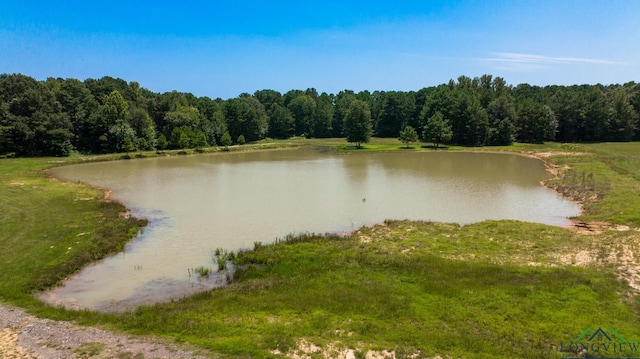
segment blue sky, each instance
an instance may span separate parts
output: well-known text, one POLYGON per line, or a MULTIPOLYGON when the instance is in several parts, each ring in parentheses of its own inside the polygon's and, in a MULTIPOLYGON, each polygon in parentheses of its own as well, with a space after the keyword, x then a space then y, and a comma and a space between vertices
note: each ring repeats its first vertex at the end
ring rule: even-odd
POLYGON ((444 83, 461 75, 472 77, 488 74, 502 77, 510 84, 557 85, 640 82, 640 1, 591 0, 487 1, 312 1, 308 0, 286 1, 113 1, 103 2, 77 1, 3 0, 0 4, 0 73, 22 73, 41 80, 51 77, 86 79, 110 76, 138 82, 144 87, 156 92, 176 90, 202 96, 229 98, 263 89, 283 91, 313 87, 321 92, 336 93, 341 90, 415 90, 444 83))

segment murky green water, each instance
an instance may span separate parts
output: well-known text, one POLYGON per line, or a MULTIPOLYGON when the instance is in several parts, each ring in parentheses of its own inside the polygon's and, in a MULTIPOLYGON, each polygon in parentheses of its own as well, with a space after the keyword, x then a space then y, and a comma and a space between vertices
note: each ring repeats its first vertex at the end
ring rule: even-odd
POLYGON ((85 164, 62 167, 51 171, 56 177, 71 181, 80 181, 113 190, 112 197, 124 203, 135 215, 149 218, 150 226, 124 252, 87 268, 60 287, 42 296, 47 301, 74 307, 96 309, 121 309, 147 303, 178 298, 220 284, 225 279, 214 275, 206 282, 189 276, 188 269, 200 266, 215 268, 212 259, 214 250, 219 247, 229 250, 253 247, 254 241, 268 242, 292 232, 342 232, 392 219, 428 220, 466 224, 489 219, 513 219, 561 226, 568 224, 567 217, 579 215, 579 207, 542 187, 539 182, 548 176, 541 161, 516 155, 488 153, 442 152, 416 153, 409 152, 336 154, 304 149, 175 157, 85 164))

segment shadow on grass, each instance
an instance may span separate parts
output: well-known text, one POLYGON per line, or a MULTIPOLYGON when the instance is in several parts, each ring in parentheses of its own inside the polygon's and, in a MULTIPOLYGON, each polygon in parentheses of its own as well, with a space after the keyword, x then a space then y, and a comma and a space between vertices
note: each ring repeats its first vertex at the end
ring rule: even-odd
POLYGON ((434 145, 423 145, 420 147, 424 149, 441 150, 448 150, 449 148, 448 146, 444 145, 438 145, 438 147, 437 147, 434 145))

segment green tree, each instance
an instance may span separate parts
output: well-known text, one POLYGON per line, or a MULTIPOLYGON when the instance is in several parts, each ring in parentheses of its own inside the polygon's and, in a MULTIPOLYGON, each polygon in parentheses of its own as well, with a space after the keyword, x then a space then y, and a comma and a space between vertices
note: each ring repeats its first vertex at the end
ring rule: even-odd
POLYGON ((128 123, 127 120, 129 113, 129 106, 118 90, 114 90, 104 97, 102 105, 98 109, 97 119, 94 124, 100 133, 105 127, 109 130, 99 136, 101 150, 109 152, 113 151, 118 152, 124 151, 124 145, 126 138, 133 137, 132 142, 136 137, 135 132, 128 123))
MULTIPOLYGON (((577 142, 582 141, 583 135, 584 113, 582 110, 583 106, 581 98, 575 86, 555 89, 555 92, 548 101, 541 99, 535 99, 541 95, 533 97, 529 96, 520 98, 517 103, 519 113, 523 111, 527 112, 531 114, 537 109, 532 108, 538 106, 537 111, 548 102, 558 119, 558 130, 556 140, 564 142, 577 142)), ((523 119, 519 119, 517 128, 526 129, 530 126, 523 119)), ((517 136, 519 142, 521 137, 524 133, 517 136)), ((526 143, 532 141, 522 141, 526 143)))
POLYGON ((96 99, 86 87, 84 83, 75 79, 55 79, 58 84, 54 90, 57 100, 61 104, 63 112, 67 114, 72 124, 73 131, 72 144, 79 152, 99 152, 99 147, 98 136, 108 131, 108 127, 100 129, 96 129, 93 125, 91 114, 95 114, 99 105, 96 99))
POLYGON ((247 141, 256 141, 262 139, 266 135, 268 127, 268 122, 267 115, 262 104, 254 97, 248 94, 242 94, 240 97, 232 99, 226 101, 224 107, 224 116, 227 122, 228 131, 232 138, 236 138, 240 135, 243 135, 247 141))
POLYGON ((205 133, 199 130, 193 132, 192 139, 192 146, 196 149, 202 149, 202 148, 207 146, 208 145, 205 133))
POLYGON ((248 142, 256 141, 265 138, 268 128, 268 118, 264 106, 254 97, 248 94, 245 94, 240 97, 245 105, 246 110, 245 114, 246 118, 246 126, 242 134, 248 142))
POLYGON ((108 95, 104 97, 103 103, 99 110, 101 116, 105 118, 108 123, 114 124, 119 121, 123 122, 127 120, 129 113, 129 106, 120 93, 116 89, 108 95))
POLYGON ((230 135, 229 132, 225 132, 221 138, 220 144, 224 146, 225 147, 225 151, 228 151, 228 145, 229 147, 232 143, 232 140, 230 135))
POLYGON ((148 150, 149 145, 145 138, 141 138, 143 137, 137 139, 137 147, 140 153, 141 156, 143 150, 148 150))
POLYGON ((462 86, 473 86, 463 82, 463 85, 459 85, 454 93, 456 97, 454 104, 454 110, 450 118, 453 134, 452 142, 459 144, 473 146, 480 146, 485 144, 486 139, 488 132, 488 118, 487 113, 474 93, 462 86))
POLYGON ((321 138, 331 137, 333 117, 333 97, 324 92, 318 96, 316 100, 316 110, 314 114, 313 120, 312 137, 321 138))
POLYGON ((294 134, 295 126, 295 121, 290 111, 285 107, 277 103, 273 103, 268 112, 269 121, 268 132, 269 137, 273 138, 282 139, 290 138, 294 134))
POLYGON ((344 129, 348 142, 355 142, 357 148, 361 148, 361 143, 368 143, 372 134, 371 115, 368 104, 366 102, 359 100, 353 100, 350 104, 345 117, 344 129))
POLYGON ((106 149, 110 152, 130 152, 135 150, 135 143, 137 142, 137 138, 135 132, 127 122, 121 121, 112 126, 109 131, 108 138, 108 142, 110 146, 106 149))
POLYGON ((514 125, 517 116, 515 107, 513 100, 510 96, 503 95, 496 98, 489 103, 487 108, 488 120, 488 126, 487 145, 511 145, 514 139, 514 125))
POLYGON ((410 126, 407 125, 400 133, 399 140, 403 143, 404 143, 407 149, 409 148, 409 144, 418 140, 418 135, 414 128, 410 126))
POLYGON ((187 125, 182 127, 177 127, 173 129, 170 140, 170 144, 173 148, 182 149, 192 148, 191 147, 193 140, 193 132, 187 125))
POLYGON ((311 137, 313 130, 313 121, 316 110, 316 100, 307 94, 302 94, 291 101, 287 107, 291 112, 295 121, 295 135, 302 135, 306 137, 311 137))
POLYGON ((442 113, 438 111, 432 116, 428 120, 424 128, 423 133, 423 139, 426 141, 430 141, 434 143, 434 147, 438 149, 440 143, 445 143, 451 140, 453 136, 452 128, 448 120, 444 117, 442 113))
POLYGON ((192 130, 200 129, 202 122, 202 117, 198 109, 192 106, 183 106, 179 104, 175 104, 175 110, 167 112, 164 116, 164 122, 163 133, 167 134, 171 134, 175 128, 188 128, 192 130))
POLYGON ((518 113, 518 119, 516 129, 516 137, 518 141, 530 143, 543 143, 545 140, 554 139, 558 123, 554 114, 550 107, 530 100, 524 100, 519 104, 518 113))
POLYGON ((130 137, 126 137, 124 142, 122 146, 122 151, 126 152, 128 155, 128 153, 136 150, 136 146, 132 138, 130 137))
POLYGON ((411 93, 394 91, 385 93, 382 107, 377 119, 376 130, 376 135, 380 137, 397 137, 399 133, 406 125, 410 125, 413 120, 413 116, 415 112, 415 96, 411 93))
POLYGON ((242 135, 239 135, 236 141, 236 143, 240 145, 244 145, 246 142, 244 135, 240 134, 242 135))
POLYGON ((164 134, 160 134, 157 141, 157 147, 160 151, 164 151, 167 147, 168 146, 168 142, 164 134))
POLYGON ((274 90, 266 89, 264 90, 260 90, 255 92, 253 97, 257 98, 260 103, 265 107, 265 111, 269 112, 272 106, 276 104, 283 106, 283 101, 282 94, 274 90))
POLYGON ((89 79, 85 80, 84 84, 91 92, 95 98, 102 99, 116 91, 127 101, 135 101, 137 95, 125 80, 108 76, 105 76, 99 79, 89 79))
POLYGON ((343 128, 347 111, 351 102, 356 99, 354 92, 349 90, 340 91, 337 95, 336 94, 333 114, 332 129, 332 136, 337 137, 341 137, 345 135, 343 128))
POLYGON ((630 102, 630 97, 624 88, 621 87, 614 90, 609 111, 609 134, 608 138, 613 141, 631 141, 632 138, 637 127, 637 115, 633 107, 630 102))
POLYGON ((128 122, 135 132, 138 138, 143 138, 149 144, 153 144, 156 139, 156 132, 155 125, 150 117, 148 113, 144 108, 138 107, 132 107, 129 112, 128 122))
POLYGON ((191 147, 191 140, 189 135, 182 129, 175 129, 180 131, 178 133, 177 147, 181 149, 185 149, 191 147))
POLYGON ((33 156, 48 155, 65 156, 69 154, 72 148, 72 124, 69 118, 56 98, 55 92, 52 88, 55 84, 42 84, 29 76, 19 75, 0 75, 0 126, 2 134, 1 144, 2 152, 8 152, 20 155, 33 156))
POLYGON ((604 91, 601 85, 597 85, 593 86, 586 86, 582 88, 584 101, 582 112, 584 116, 584 122, 582 126, 583 140, 591 142, 596 141, 602 141, 606 140, 609 120, 608 116, 607 99, 604 91))
POLYGON ((224 117, 223 107, 224 105, 224 101, 220 99, 213 100, 208 97, 203 97, 198 99, 197 107, 202 117, 200 128, 206 135, 207 143, 212 146, 218 144, 222 136, 227 130, 227 126, 224 117))

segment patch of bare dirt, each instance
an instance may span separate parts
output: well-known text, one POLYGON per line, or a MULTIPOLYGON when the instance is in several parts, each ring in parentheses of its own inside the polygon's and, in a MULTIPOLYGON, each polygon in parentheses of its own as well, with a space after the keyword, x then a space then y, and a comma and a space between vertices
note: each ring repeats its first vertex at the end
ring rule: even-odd
POLYGON ((526 152, 532 156, 540 158, 547 158, 553 156, 582 156, 586 153, 582 152, 570 152, 555 151, 551 152, 526 152))
POLYGON ((573 220, 573 225, 569 228, 580 234, 593 235, 600 234, 606 231, 616 228, 613 224, 607 222, 595 221, 586 222, 588 221, 573 220))
POLYGON ((568 167, 562 167, 549 163, 546 159, 553 156, 581 156, 586 153, 580 152, 520 152, 522 155, 543 160, 546 170, 556 177, 564 170, 568 169, 568 167))
POLYGON ((38 318, 25 312, 21 309, 0 305, 0 358, 7 359, 29 359, 44 358, 48 359, 79 358, 94 358, 98 359, 113 358, 147 359, 152 358, 207 358, 194 350, 152 338, 128 336, 94 328, 82 327, 71 323, 38 318))
POLYGON ((555 258, 559 264, 581 266, 593 266, 607 268, 614 270, 618 277, 626 281, 636 295, 640 292, 640 248, 640 236, 637 235, 640 229, 627 226, 617 225, 601 222, 594 222, 592 223, 582 223, 587 229, 579 229, 586 234, 602 234, 598 236, 594 236, 588 248, 583 248, 568 252, 556 254, 555 258))
POLYGON ((600 221, 589 221, 573 220, 572 225, 569 229, 581 234, 590 235, 594 235, 601 234, 607 231, 616 231, 620 232, 633 231, 640 231, 640 228, 633 228, 629 226, 625 225, 621 225, 613 224, 608 222, 600 221))
MULTIPOLYGON (((275 355, 283 355, 288 358, 295 359, 308 359, 315 358, 338 359, 355 359, 358 357, 363 357, 367 359, 396 359, 398 357, 395 351, 385 350, 367 350, 347 348, 341 346, 339 342, 332 343, 322 346, 317 345, 305 339, 298 340, 296 348, 284 353, 277 350, 271 352, 275 355)), ((421 358, 430 359, 427 357, 423 357, 419 351, 407 356, 401 356, 409 358, 421 358)), ((435 359, 443 359, 439 355, 432 358, 435 359)))

